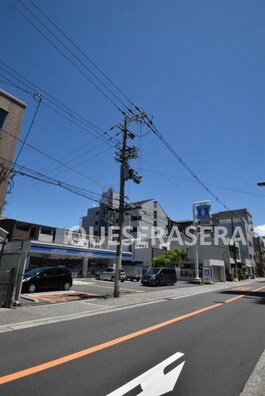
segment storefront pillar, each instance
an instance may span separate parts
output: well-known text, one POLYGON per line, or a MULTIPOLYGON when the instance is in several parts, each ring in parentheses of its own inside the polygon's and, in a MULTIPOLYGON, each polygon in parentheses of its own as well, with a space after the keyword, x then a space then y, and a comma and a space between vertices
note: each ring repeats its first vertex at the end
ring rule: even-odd
POLYGON ((81 274, 82 278, 87 278, 88 268, 88 262, 89 258, 87 257, 83 257, 82 262, 81 274))

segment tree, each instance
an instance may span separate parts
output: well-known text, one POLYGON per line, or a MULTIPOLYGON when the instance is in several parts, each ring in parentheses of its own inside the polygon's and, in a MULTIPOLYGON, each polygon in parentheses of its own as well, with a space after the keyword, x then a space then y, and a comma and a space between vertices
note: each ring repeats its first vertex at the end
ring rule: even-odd
POLYGON ((166 253, 160 256, 158 256, 154 258, 152 263, 154 267, 165 267, 170 265, 173 264, 177 265, 180 261, 183 261, 188 259, 188 253, 186 250, 182 249, 174 249, 176 250, 166 252, 166 253))

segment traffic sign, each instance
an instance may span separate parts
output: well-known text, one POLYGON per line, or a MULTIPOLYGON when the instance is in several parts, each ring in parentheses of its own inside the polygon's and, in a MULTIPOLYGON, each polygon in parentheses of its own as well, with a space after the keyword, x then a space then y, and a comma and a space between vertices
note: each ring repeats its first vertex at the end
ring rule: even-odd
POLYGON ((209 204, 199 204, 201 205, 197 205, 196 208, 197 213, 196 218, 197 220, 202 221, 209 220, 211 217, 210 213, 211 205, 209 204))
POLYGON ((211 268, 209 267, 204 267, 203 270, 203 282, 211 282, 211 277, 212 279, 211 272, 211 268))

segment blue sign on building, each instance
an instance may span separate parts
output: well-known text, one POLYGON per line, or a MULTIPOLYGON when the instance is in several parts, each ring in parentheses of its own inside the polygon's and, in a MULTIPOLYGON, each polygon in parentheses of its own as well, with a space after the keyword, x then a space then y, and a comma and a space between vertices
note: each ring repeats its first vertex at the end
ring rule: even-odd
POLYGON ((209 204, 201 204, 203 205, 196 206, 197 216, 196 214, 196 219, 200 221, 205 220, 206 220, 210 219, 211 215, 210 216, 211 205, 209 204))
MULTIPOLYGON (((116 259, 116 251, 107 250, 99 249, 83 249, 70 247, 66 247, 58 245, 52 245, 54 246, 44 244, 32 243, 31 245, 30 252, 36 252, 50 254, 56 254, 74 256, 86 257, 103 258, 116 259)), ((122 260, 128 261, 132 261, 132 253, 122 252, 122 260)))

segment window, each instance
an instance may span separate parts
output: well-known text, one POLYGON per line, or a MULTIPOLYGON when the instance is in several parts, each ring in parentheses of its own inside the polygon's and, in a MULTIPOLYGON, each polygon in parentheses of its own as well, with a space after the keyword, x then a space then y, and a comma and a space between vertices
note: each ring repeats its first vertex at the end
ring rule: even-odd
POLYGON ((52 231, 53 230, 49 229, 40 228, 40 233, 47 235, 52 235, 52 231))
POLYGON ((37 228, 33 228, 33 226, 30 231, 30 238, 37 238, 37 230, 38 232, 37 228))
POLYGON ((65 272, 64 268, 57 268, 57 274, 59 275, 63 275, 65 272))
POLYGON ((41 273, 45 276, 52 276, 57 274, 57 269, 55 268, 52 268, 48 269, 42 272, 44 273, 41 273))
POLYGON ((23 231, 29 231, 30 227, 29 225, 17 224, 16 226, 16 230, 23 231))
POLYGON ((4 128, 3 127, 8 113, 4 110, 2 109, 0 109, 0 129, 4 128))
POLYGON ((136 216, 131 216, 131 221, 135 221, 142 220, 142 216, 138 215, 136 216))

